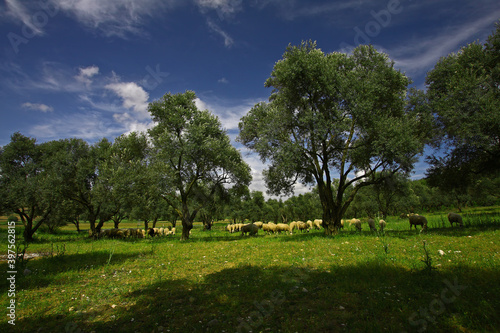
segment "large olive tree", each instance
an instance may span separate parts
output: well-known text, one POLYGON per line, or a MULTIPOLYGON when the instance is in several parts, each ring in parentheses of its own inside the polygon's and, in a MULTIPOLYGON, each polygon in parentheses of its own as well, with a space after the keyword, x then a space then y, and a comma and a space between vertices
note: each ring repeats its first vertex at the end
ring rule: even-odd
POLYGON ((397 172, 407 173, 411 171, 417 154, 423 151, 424 135, 421 131, 423 116, 418 113, 419 108, 407 107, 408 102, 407 93, 410 80, 402 73, 394 68, 394 64, 387 55, 376 51, 372 46, 359 46, 350 55, 334 52, 326 55, 311 41, 295 46, 289 46, 280 61, 276 63, 264 86, 273 88, 269 102, 257 104, 241 119, 239 141, 259 154, 262 160, 270 163, 264 175, 270 194, 291 193, 297 180, 309 185, 316 182, 323 210, 323 224, 326 234, 334 234, 340 226, 341 218, 360 188, 374 183, 372 175, 383 170, 388 175, 397 172), (343 196, 348 186, 354 186, 348 197, 343 196), (338 177, 338 186, 332 186, 334 177, 338 177))
MULTIPOLYGON (((449 193, 454 193, 459 206, 468 189, 482 178, 496 179, 500 178, 500 23, 498 23, 496 31, 490 36, 484 45, 476 42, 463 47, 460 51, 442 58, 428 74, 426 78, 428 104, 434 113, 438 130, 436 139, 438 144, 447 148, 445 153, 434 156, 429 159, 431 166, 428 173, 430 183, 449 193)), ((497 187, 492 193, 498 196, 499 192, 497 187)))
POLYGON ((182 222, 183 229, 181 239, 186 241, 193 226, 193 221, 200 209, 212 202, 216 193, 230 186, 248 186, 251 179, 250 168, 243 160, 239 151, 231 145, 229 137, 223 128, 218 118, 207 110, 200 111, 195 104, 196 95, 191 90, 181 94, 166 94, 161 98, 149 104, 149 111, 157 125, 148 132, 152 139, 154 155, 154 162, 160 173, 158 181, 161 186, 162 196, 177 212, 182 222))

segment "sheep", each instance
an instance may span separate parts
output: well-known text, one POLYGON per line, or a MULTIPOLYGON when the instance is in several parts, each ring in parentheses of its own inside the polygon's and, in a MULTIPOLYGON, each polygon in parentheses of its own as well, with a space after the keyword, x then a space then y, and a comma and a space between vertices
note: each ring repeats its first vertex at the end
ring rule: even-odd
POLYGON ((262 229, 263 225, 263 222, 259 221, 258 222, 254 222, 254 224, 258 226, 259 229, 262 229))
POLYGON ((309 220, 306 222, 308 226, 308 229, 312 229, 314 225, 312 221, 310 220, 309 220))
POLYGON ((371 231, 376 231, 375 223, 374 219, 370 218, 367 221, 368 224, 371 231))
POLYGON ((250 236, 255 235, 258 233, 259 227, 253 223, 249 223, 244 225, 240 228, 242 232, 242 236, 246 235, 247 232, 248 234, 249 232, 250 236))
POLYGON ((282 223, 278 223, 276 226, 276 230, 279 234, 280 233, 283 231, 288 232, 290 231, 289 226, 288 224, 282 223))
POLYGON ((148 234, 152 237, 159 236, 161 235, 160 230, 160 228, 149 228, 148 230, 148 234))
POLYGON ((170 234, 175 235, 176 228, 174 227, 170 230, 170 234))
POLYGON ((428 223, 425 217, 417 214, 409 215, 410 231, 413 225, 415 226, 415 230, 417 230, 417 225, 421 225, 422 226, 422 230, 420 231, 427 230, 427 223, 428 223))
POLYGON ((341 227, 339 228, 343 229, 344 227, 345 220, 343 219, 341 219, 341 227))
POLYGON ((289 226, 289 230, 290 234, 292 234, 294 229, 297 228, 298 228, 297 223, 296 221, 292 221, 289 226))
POLYGON ((452 227, 453 227, 453 223, 457 223, 460 227, 463 227, 463 223, 461 215, 460 215, 456 213, 450 212, 448 215, 448 219, 452 227))
POLYGON ((355 228, 359 231, 363 230, 362 229, 361 225, 361 221, 358 219, 352 218, 354 219, 348 220, 349 224, 349 228, 350 227, 354 225, 355 228))
POLYGON ((276 231, 276 224, 270 222, 266 224, 263 224, 263 231, 267 232, 268 234, 271 233, 275 233, 276 231))
POLYGON ((383 232, 386 225, 386 222, 385 221, 381 219, 379 222, 379 227, 381 232, 383 232))
POLYGON ((313 222, 315 229, 319 229, 317 230, 321 229, 322 224, 322 222, 323 224, 322 219, 315 219, 313 222))
POLYGON ((297 223, 298 231, 299 229, 302 233, 305 229, 305 231, 309 232, 309 226, 308 224, 301 221, 298 221, 297 223))

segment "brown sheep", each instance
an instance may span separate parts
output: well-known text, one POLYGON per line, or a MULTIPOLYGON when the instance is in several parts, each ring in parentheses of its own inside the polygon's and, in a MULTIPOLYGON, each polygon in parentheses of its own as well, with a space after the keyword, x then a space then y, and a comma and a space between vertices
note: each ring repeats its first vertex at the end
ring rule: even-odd
POLYGON ((370 218, 367 221, 368 224, 371 231, 376 231, 375 223, 374 219, 370 218))
POLYGON ((453 223, 457 223, 460 227, 463 227, 463 223, 461 215, 458 215, 460 214, 450 212, 448 215, 448 219, 452 227, 453 227, 453 223))
POLYGON ((421 216, 416 214, 414 215, 410 215, 409 217, 410 229, 411 231, 412 226, 415 226, 415 230, 417 230, 417 225, 421 225, 422 226, 422 230, 427 230, 427 223, 428 225, 427 219, 423 216, 421 216))
POLYGON ((258 233, 259 227, 253 223, 249 223, 242 226, 240 229, 242 232, 242 236, 246 235, 248 233, 251 235, 249 236, 255 235, 258 233))

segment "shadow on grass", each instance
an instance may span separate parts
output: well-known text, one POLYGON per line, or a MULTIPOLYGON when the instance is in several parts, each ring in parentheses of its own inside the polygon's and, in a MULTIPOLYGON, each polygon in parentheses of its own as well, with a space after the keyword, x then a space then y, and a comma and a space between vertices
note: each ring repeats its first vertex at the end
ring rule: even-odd
MULTIPOLYGON (((79 254, 48 256, 36 259, 29 260, 26 266, 31 273, 25 276, 23 273, 25 267, 17 267, 18 273, 16 279, 16 287, 23 289, 33 289, 46 287, 54 282, 54 277, 62 272, 67 272, 92 269, 96 269, 111 264, 122 263, 142 255, 140 252, 134 253, 114 253, 111 251, 102 251, 87 252, 79 254)), ((6 279, 1 279, 0 284, 1 290, 7 290, 8 282, 6 279)), ((9 270, 5 261, 0 264, 0 270, 5 272, 9 270)), ((75 274, 74 279, 79 278, 75 274)))
POLYGON ((122 297, 123 301, 118 307, 87 308, 86 312, 22 318, 17 324, 21 332, 46 332, 65 331, 69 327, 75 332, 169 332, 325 332, 352 331, 356 332, 415 331, 423 329, 434 332, 467 331, 490 331, 500 326, 500 320, 496 312, 500 305, 500 291, 497 285, 499 272, 494 270, 459 267, 444 273, 438 271, 431 274, 409 271, 382 261, 373 261, 351 266, 333 266, 328 270, 311 270, 306 267, 260 267, 251 264, 222 270, 206 276, 198 281, 171 278, 154 282, 146 288, 129 292, 122 297))

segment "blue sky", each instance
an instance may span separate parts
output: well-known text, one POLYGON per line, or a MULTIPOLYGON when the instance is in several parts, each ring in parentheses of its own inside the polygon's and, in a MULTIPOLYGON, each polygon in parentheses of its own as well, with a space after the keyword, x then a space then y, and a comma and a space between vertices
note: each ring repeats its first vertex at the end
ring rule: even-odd
MULTIPOLYGON (((234 142, 239 119, 255 104, 268 98, 271 90, 263 87, 265 81, 289 44, 298 45, 302 40, 315 39, 323 52, 348 51, 360 43, 370 43, 388 54, 419 88, 424 88, 425 75, 441 57, 458 51, 460 47, 477 40, 483 43, 500 17, 500 3, 496 0, 444 0, 440 1, 396 0, 369 1, 365 0, 320 1, 276 0, 3 0, 0 5, 0 146, 8 143, 12 133, 18 131, 41 142, 60 138, 79 137, 92 143, 103 137, 113 138, 121 134, 136 130, 145 130, 152 125, 147 109, 147 104, 168 92, 175 93, 194 90, 198 97, 198 105, 217 114, 234 142)), ((265 191, 261 177, 263 166, 257 157, 239 145, 255 176, 252 188, 265 191)), ((419 162, 414 175, 417 179, 423 175, 426 165, 419 162)), ((307 190, 298 185, 297 193, 307 190)))

